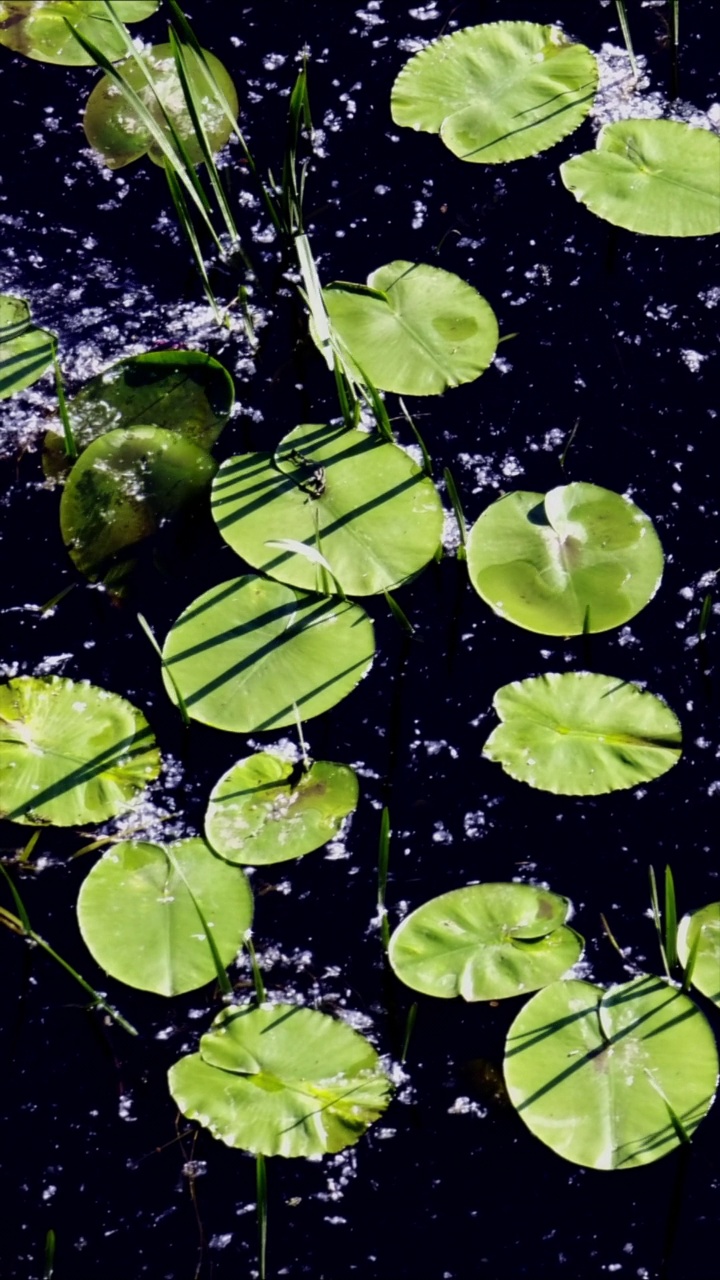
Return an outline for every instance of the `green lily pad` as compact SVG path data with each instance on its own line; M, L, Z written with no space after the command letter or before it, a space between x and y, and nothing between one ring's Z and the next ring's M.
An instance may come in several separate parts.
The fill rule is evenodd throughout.
M120 361L87 382L78 394L68 402L68 412L76 444L79 452L99 436L115 429L149 425L171 430L209 451L217 440L234 406L234 387L232 379L222 364L203 352L192 350L164 350L147 352ZM57 476L67 471L72 464L65 456L64 436L51 430L44 439L43 468L47 476Z
M674 121L659 119L629 119L605 125L598 136L596 149L573 157L560 167L561 180L573 195L599 217L615 225L646 235L684 237L720 234L720 137L710 131Z
M175 432L151 425L109 431L88 445L70 473L60 503L60 522L63 539L77 568L88 577L95 578L106 569L111 559L166 527L169 521L191 517L205 498L216 469L216 463L204 449Z
M419 572L436 555L441 545L444 512L436 489L417 464L401 448L362 431L335 426L301 425L283 439L275 453L254 453L226 460L213 483L212 513L224 540L252 566L282 581L309 590L336 590L336 583L348 595L366 595L391 589ZM292 540L308 551L319 550L331 572L295 550L273 545L276 539Z
M504 1071L509 1096L529 1129L558 1154L571 1161L595 1169L631 1168L654 1162L679 1145L684 1133L690 1137L711 1106L717 1082L718 1060L712 1029L700 1011L687 996L657 977L644 976L606 990L582 981L557 982L532 997L514 1020L507 1038Z
M161 168L165 163L165 153L154 138L132 102L107 74L96 85L88 99L83 122L88 142L102 157L110 169L122 167L146 155ZM171 45L166 44L144 49L142 56L153 83L151 88L137 63L132 58L117 68L123 80L139 97L169 141L171 137L160 103L181 139L192 164L202 163L203 155L191 117L187 109ZM223 147L231 135L232 127L222 103L209 87L199 55L187 44L183 49L190 88L211 150L214 154ZM237 115L238 101L233 83L222 62L203 49L204 58L233 116Z
M558 28L533 23L506 21L469 27L436 40L412 56L398 75L391 93L391 114L396 124L440 135L446 146L459 158L476 163L498 163L519 160L549 148L577 128L588 113L596 91L598 76L596 60L585 46L571 43Z
M660 776L676 764L681 754L681 726L676 716L664 702L634 684L603 675L582 672L558 674L554 673L511 683L496 691L493 704L501 720L484 745L483 756L500 764L511 777L543 790L566 795L595 795L632 787Z
M229 965L243 944L244 935L252 923L253 906L251 889L243 872L215 858L202 839L186 839L167 846L143 842L122 841L111 848L92 869L81 886L77 906L79 926L84 940L97 963L116 979L132 987L171 997L195 989L216 979L216 968L197 907L210 930L222 964Z
M163 650L165 687L174 701L176 684L190 716L206 724L234 732L267 730L296 723L297 713L304 720L320 714L348 695L368 670L374 654L374 635L371 620L358 605L300 591L252 575L220 583L193 601L177 620L166 639Z
M628 499L591 483L572 483L543 494L518 491L507 495L485 510L472 529L467 546L468 571L474 589L499 615L520 626L546 635L574 635L607 630L627 622L649 602L660 584L663 567L663 551L650 519Z
M230 1146L268 1156L318 1156L339 1151L356 1142L387 1107L392 1087L371 1044L345 1023L299 1005L281 1004L223 1009L200 1042L200 1052L180 1059L169 1071L170 1092L182 1113L210 1130L212 1134Z
M405 918L392 935L388 953L391 966L401 981L413 989L442 999L460 996L469 1001L494 1000L525 994L556 980L575 964L581 954L584 941L565 923L570 905L567 899L535 886L515 883L482 883L451 891L428 901Z
M123 58L126 53L125 43L113 28L102 0L30 0L4 0L0 5L0 43L29 58L48 63L70 66L93 65L93 61L66 26L67 21L112 61ZM143 21L157 10L160 0L113 0L113 10L123 24Z
M691 982L694 987L720 1007L720 903L712 903L697 911L682 918L678 927L677 948L679 958L683 966L687 966L691 951L697 946Z
M239 761L221 777L211 794L205 818L205 837L214 851L228 862L249 865L269 864L296 858L321 847L337 834L344 820L357 806L359 789L356 773L348 766L324 761L315 762L293 783L294 766L290 762L270 753L257 753Z
M31 322L29 306L25 300L9 295L0 295L0 400L7 398L38 380L53 363L56 339L53 334L36 326Z
M0 776L2 800L1 817L20 823L68 826L101 822L126 810L160 771L160 756L144 716L126 700L113 693L88 684L54 676L39 678L22 676L0 685Z
M437 395L452 387L475 380L491 364L498 341L497 318L486 300L460 277L438 268L399 260L377 269L368 277L368 286L335 282L322 291L334 335L344 349L349 365L355 366L359 379L368 379L376 388L401 394Z

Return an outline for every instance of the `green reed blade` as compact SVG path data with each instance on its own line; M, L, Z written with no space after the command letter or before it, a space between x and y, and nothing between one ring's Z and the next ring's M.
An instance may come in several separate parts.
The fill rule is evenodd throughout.
M186 727L190 726L190 718L186 703L176 683L171 671L165 662L161 648L149 624L143 615L138 612L137 619L146 636L160 659L161 665L168 677L173 689L181 716Z
M389 863L390 839L391 835L390 820L388 807L386 806L382 809L378 851L378 906L385 908Z
M406 632L411 636L415 634L415 627L410 621L405 613L389 591L385 590L383 593L389 608L395 619Z
M190 898L198 918L211 954L216 973L218 985L222 995L228 1000L232 999L233 989L218 951L211 929L201 908L180 866L170 848L165 845L164 852L167 860L175 873L182 882Z
M675 968L678 962L677 949L677 910L674 880L671 868L668 864L665 869L665 883L664 887L665 903L665 952L668 966L671 971Z
M414 1030L418 1011L418 1003L414 1002L410 1007L407 1015L403 1045L400 1061L403 1065L407 1058L410 1040Z
M257 1214L259 1238L259 1280L266 1280L267 1224L267 1178L266 1161L264 1155L256 1154L256 1182Z
M64 387L64 382L60 365L57 355L57 344L53 341L53 362L59 414L63 428L66 457L74 461L78 456L78 450L68 413Z
M431 457L424 440L402 397L399 397L399 404L402 412L415 437L417 443L421 451L423 462L423 470L428 477L432 478L433 470L433 466Z
M670 969L664 943L663 931L661 917L657 884L654 867L650 865L649 870L651 904L653 919L657 935L662 961L666 976L670 978Z
M49 1229L46 1235L44 1255L43 1280L52 1280L54 1273L56 1242L55 1230Z
M267 1002L267 996L255 949L250 931L245 934L244 943L247 949L250 959L256 1000L258 1004L263 1004Z
M457 552L457 558L464 561L467 557L466 549L467 537L467 525L457 488L452 474L449 468L444 468L443 474L448 494L458 526L460 542Z
M625 0L616 0L616 7L619 21L624 40L630 61L633 74L636 79L640 77L632 43L630 31L625 4Z

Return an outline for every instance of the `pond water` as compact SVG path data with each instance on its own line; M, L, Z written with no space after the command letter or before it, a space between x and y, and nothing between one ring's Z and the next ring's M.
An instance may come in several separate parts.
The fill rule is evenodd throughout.
M372 671L350 698L305 727L313 756L353 764L361 779L361 803L342 839L302 860L255 870L255 943L269 994L344 1016L386 1055L398 1087L392 1106L356 1147L321 1161L269 1161L269 1274L323 1280L465 1280L470 1277L710 1277L720 1209L718 1109L700 1126L688 1159L674 1154L644 1169L600 1174L563 1162L533 1138L505 1099L500 1074L505 1035L519 1002L471 1005L422 997L405 1067L397 1065L412 994L387 976L376 913L379 812L387 803L393 828L387 901L392 925L428 898L470 882L521 879L569 896L587 946L579 973L602 984L661 969L648 896L648 864L673 866L681 911L720 898L716 843L720 758L714 678L720 606L714 604L706 643L698 642L700 610L720 568L716 435L720 265L717 239L662 240L614 230L572 200L557 176L560 162L590 145L598 123L623 116L664 114L719 129L712 0L682 6L679 98L668 103L667 4L629 5L643 80L633 87L613 4L559 0L449 4L214 2L184 7L202 44L223 60L239 88L243 129L261 170L281 168L289 90L306 49L315 137L305 200L307 227L323 281L358 279L395 258L430 263L460 274L491 302L506 340L483 378L438 398L407 401L432 455L436 479L450 466L470 523L502 492L519 487L539 492L580 478L628 494L653 518L667 554L664 581L652 604L620 630L568 641L532 635L496 618L468 586L465 568L451 552L397 594L416 631L409 639L378 598L369 600L379 647ZM85 950L75 922L76 894L94 855L71 857L96 834L46 830L17 880L34 926L141 1030L136 1041L88 1014L68 976L2 930L4 1078L1 1276L41 1280L46 1232L55 1230L57 1279L224 1280L257 1273L254 1160L179 1122L165 1083L168 1066L194 1047L219 1006L210 987L168 1002L107 980ZM69 392L117 357L176 344L213 353L234 375L238 404L216 455L269 448L297 424L338 417L334 385L305 334L301 309L237 146L226 149L222 168L257 275L251 299L259 346L250 346L239 318L218 330L176 228L161 172L145 161L112 174L87 149L78 116L96 73L29 63L1 48L0 291L27 297L37 322L57 333ZM126 605L80 579L65 553L58 526L59 491L43 479L39 450L54 401L49 377L2 406L2 580L0 660L4 674L59 673L123 693L147 714L164 755L164 773L137 811L107 826L156 839L199 833L209 789L236 758L286 735L229 736L195 724L187 734L163 691L155 655L135 619L140 609L160 637L197 593L238 573L236 557L211 529L187 564L163 574L143 563ZM593 115L573 137L530 161L490 167L460 164L431 136L397 128L389 116L390 85L409 54L442 32L496 18L557 22L601 57L604 83ZM666 699L683 721L682 763L656 783L594 799L567 799L520 786L481 756L497 687L533 674L587 669L639 682ZM230 300L241 277L227 265L213 277L220 297ZM4 855L23 845L28 829L2 823ZM163 39L161 13L142 28L143 39ZM249 966L241 956L231 976L251 989ZM603 933L602 912L625 954L618 956Z

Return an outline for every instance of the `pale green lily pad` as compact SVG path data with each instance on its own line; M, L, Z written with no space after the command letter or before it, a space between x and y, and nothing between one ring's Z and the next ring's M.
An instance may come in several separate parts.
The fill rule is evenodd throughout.
M595 795L635 786L660 776L676 764L681 754L681 724L665 702L635 685L610 676L582 672L545 675L511 683L496 691L493 705L501 721L485 743L483 756L500 764L511 777L543 790L566 795Z
M271 753L260 752L239 761L221 777L211 794L205 818L205 837L214 851L229 862L245 865L269 864L296 858L319 848L337 835L345 819L357 806L359 790L357 776L352 769L344 765L325 761L316 761L294 781L295 768L291 762Z
M677 944L678 955L683 967L687 966L691 951L696 945L696 938L700 935L690 982L694 987L720 1007L720 903L712 903L693 913L684 916L678 925Z
M183 1115L197 1121L227 1145L266 1156L307 1157L337 1152L357 1142L371 1124L383 1114L390 1100L391 1084L371 1043L343 1022L299 1005L280 1004L224 1009L200 1042L200 1052L180 1059L169 1071L169 1090Z
M95 578L106 569L113 558L156 533L173 519L189 518L205 498L216 469L216 463L204 449L175 432L151 425L109 431L88 445L70 473L60 504L60 522L63 539L77 568L88 577Z
M212 513L224 540L251 565L272 577L304 589L334 591L338 586L348 595L365 595L389 590L417 574L437 554L442 544L443 510L436 488L404 450L365 432L335 426L305 424L283 438L275 454L259 453L230 458L222 465L213 484ZM312 553L318 549L327 567L290 548L271 545L278 539L295 541Z
M720 234L720 137L712 132L675 121L659 119L628 119L605 125L598 136L596 149L573 157L560 167L561 180L573 195L599 217L615 225L646 235L684 237Z
M68 826L101 822L126 810L160 771L160 756L145 717L124 698L87 683L53 676L39 678L22 676L0 685L0 769L1 817L20 823Z
M507 1037L504 1070L509 1096L529 1130L561 1156L580 1165L596 1169L632 1168L653 1162L680 1145L683 1130L690 1137L712 1104L717 1081L718 1061L713 1033L705 1017L689 998L660 978L644 976L606 990L582 981L557 982L532 997L514 1020Z
M368 379L376 388L401 394L434 395L479 377L493 360L498 340L497 320L489 304L477 291L459 277L440 268L398 260L376 270L368 278L367 286L337 282L324 289L323 295L334 334L361 380Z
M0 400L5 399L37 381L53 363L55 347L55 337L50 332L37 327L32 323L30 309L26 301L11 295L0 295Z
M222 965L229 965L243 944L244 936L252 923L253 901L246 875L215 857L202 839L185 839L166 846L145 842L123 841L111 847L89 873L80 889L77 906L79 926L84 940L97 963L117 980L136 988L171 997L195 989L217 979L214 959L204 931L201 915L210 930Z
M125 43L111 24L105 4L100 0L17 0L4 0L0 5L0 43L29 58L47 63L70 66L93 65L93 59L86 53L67 26L67 21L111 61L117 61L126 55ZM113 9L120 22L131 23L143 21L157 10L160 0L113 0Z
M595 485L578 482L555 488L546 494L518 491L501 498L481 515L468 538L467 559L471 583L480 596L501 616L522 627L547 635L576 635L585 632L599 632L621 625L640 612L658 590L663 570L663 551L650 519L630 499Z
M67 407L74 438L79 452L99 436L115 429L149 425L172 430L206 450L210 450L218 438L233 409L234 387L232 379L224 366L204 352L192 350L164 350L147 352L120 361L92 379L69 401ZM72 463L65 455L64 436L51 430L44 439L43 468L47 476L57 476L69 470Z
M297 715L304 720L320 714L348 695L368 670L374 654L374 634L370 618L358 605L296 590L254 575L224 581L199 597L180 615L167 637L163 650L165 687L174 701L177 686L190 716L206 724L234 732L253 732L295 724Z
M88 100L83 121L87 140L111 169L122 167L147 154L152 161L163 167L166 154L153 137L133 104L107 74L97 83ZM142 56L154 85L154 92L134 59L130 59L117 68L124 81L136 93L172 145L171 135L160 105L162 103L193 164L202 163L203 155L191 117L187 109L171 46L164 44L143 50ZM209 86L199 56L187 44L184 49L188 78L210 148L213 153L219 151L230 138L232 127L224 106ZM205 60L233 116L237 115L238 101L233 82L222 63L209 52L203 51Z
M396 78L391 95L391 112L396 124L441 135L446 146L460 159L485 164L515 161L551 147L579 126L590 109L597 88L598 74L596 60L585 46L571 43L558 28L534 23L508 21L473 26L439 38L412 56Z
M482 883L451 891L424 903L403 920L391 937L388 954L391 966L402 982L413 989L440 998L460 996L469 1001L494 1000L525 994L560 978L579 960L584 945L579 935L565 925L570 905L566 898L531 885L515 883Z

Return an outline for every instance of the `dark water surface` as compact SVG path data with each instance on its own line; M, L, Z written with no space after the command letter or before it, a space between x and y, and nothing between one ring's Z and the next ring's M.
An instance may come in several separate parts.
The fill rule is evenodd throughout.
M683 4L680 101L667 108L666 4L630 5L636 51L644 59L649 85L633 100L613 5L562 0L417 5L214 1L185 7L203 44L223 60L237 83L248 141L261 169L281 168L288 92L307 46L317 152L307 176L306 219L323 279L358 279L396 257L433 263L463 276L490 301L509 340L484 378L438 399L411 402L439 475L451 465L471 522L503 489L545 489L578 478L628 493L654 519L668 558L658 597L628 626L583 642L535 637L495 618L466 584L462 566L451 556L397 594L418 631L410 643L377 599L366 604L377 624L378 655L370 675L350 698L306 728L314 757L352 762L361 772L362 801L343 844L254 874L256 939L269 992L345 1016L396 1060L412 993L386 980L374 916L379 809L389 803L393 830L388 898L392 921L430 897L474 880L538 880L572 899L587 946L582 974L609 983L660 965L648 904L647 864L673 865L682 911L718 900L717 820L720 786L715 616L705 648L696 643L700 608L720 566L717 464L719 266L717 240L664 241L613 230L575 203L559 182L558 164L591 144L597 119L548 153L512 166L463 166L432 137L395 128L388 113L391 82L418 41L488 18L558 21L602 57L607 86L599 101L600 118L667 112L718 128L715 4ZM720 1200L718 1108L701 1124L688 1161L673 1155L645 1169L603 1175L564 1163L531 1137L494 1082L516 1001L494 1007L420 999L417 1025L396 1101L356 1148L321 1162L270 1161L269 1274L320 1280L457 1280L554 1276L700 1280L714 1276ZM46 1230L57 1232L56 1280L229 1280L255 1274L254 1160L200 1133L176 1142L176 1113L164 1083L168 1065L193 1048L218 1007L208 989L168 1002L106 980L81 944L73 906L92 855L71 862L84 837L48 830L19 882L34 925L141 1029L137 1042L86 1013L68 976L1 930L4 1046L1 1277L40 1280ZM38 322L58 332L70 390L114 358L156 345L196 345L217 355L235 375L239 409L216 450L219 457L272 445L294 425L338 415L333 385L303 334L299 311L237 149L228 149L225 172L259 276L254 295L261 350L251 353L238 322L230 332L216 329L173 222L160 170L143 163L110 175L86 151L78 117L95 73L24 62L0 48L0 291L28 296ZM197 592L238 573L238 560L213 531L186 571L163 579L147 567L127 608L82 582L47 616L37 608L77 579L58 534L58 492L44 486L38 450L53 392L46 380L0 409L2 578L0 659L7 674L53 671L124 693L147 713L169 768L134 822L151 835L198 833L210 787L249 743L195 724L186 736L162 689L155 658L134 617L141 608L160 637ZM667 700L683 721L685 753L679 766L647 788L581 801L523 788L481 757L495 689L514 678L585 667L643 683ZM0 836L6 855L24 842L29 830L3 823ZM601 911L626 952L624 963L602 935ZM160 14L137 30L146 40L165 38ZM235 277L225 268L215 278L220 295L232 297ZM578 422L564 473L559 456ZM249 981L243 961L232 977Z

